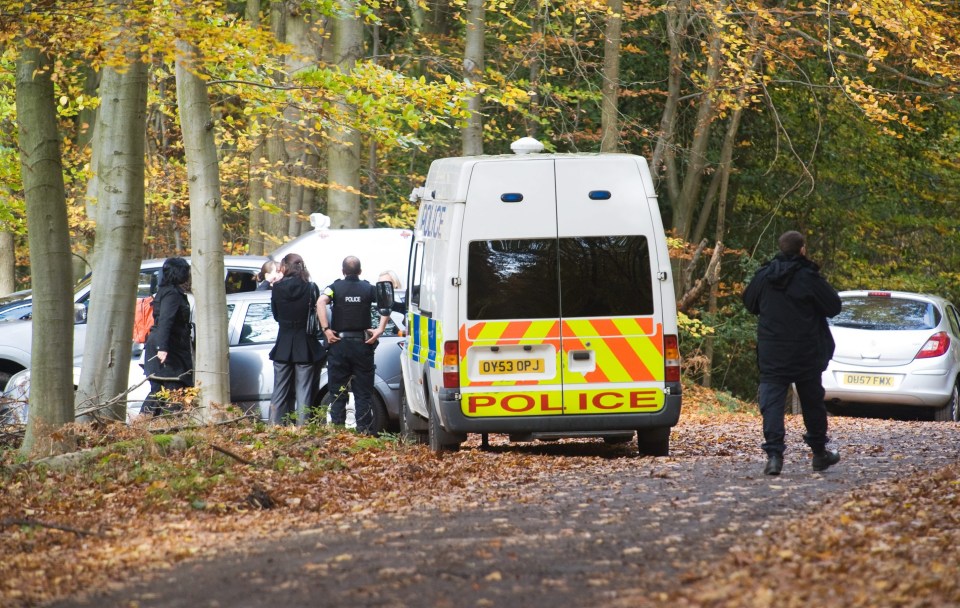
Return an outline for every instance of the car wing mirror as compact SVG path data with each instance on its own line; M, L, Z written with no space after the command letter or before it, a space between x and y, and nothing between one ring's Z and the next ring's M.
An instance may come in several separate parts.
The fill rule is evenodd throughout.
M393 284L389 281L381 281L376 284L377 305L378 311L382 316L389 316L392 310L394 303L394 293Z
M78 303L74 303L74 324L83 324L87 322L87 308L84 304Z

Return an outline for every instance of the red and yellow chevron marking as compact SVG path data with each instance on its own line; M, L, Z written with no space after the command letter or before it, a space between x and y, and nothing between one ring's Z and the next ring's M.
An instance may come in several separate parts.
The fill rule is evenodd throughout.
M596 370L582 374L565 369L563 383L589 383L653 381L664 381L663 324L657 324L654 331L652 319L617 319L578 320L563 321L563 351L593 349L596 353Z
M587 414L609 414L648 413L662 409L665 399L663 391L658 389L611 389L607 390L529 391L511 391L464 394L461 403L461 412L468 417L543 416Z
M603 318L556 321L495 321L461 325L459 335L460 358L464 360L469 347L477 342L494 345L517 344L552 344L557 354L556 367L564 384L621 383L664 380L663 327L650 318ZM470 381L464 365L461 370L461 386L467 387L557 384L561 381L559 377L520 381L506 379L491 381ZM595 352L596 368L583 374L567 368L568 352L577 350L591 350Z
M459 339L460 359L465 360L468 348L476 342L488 343L492 345L519 344L552 344L558 358L561 351L559 330L561 325L556 319L547 321L512 321L478 322L469 326L461 325ZM559 384L561 366L557 360L555 367L559 372L555 377L538 380L527 380L519 381L510 379L490 381L471 381L467 374L466 366L461 366L460 375L461 387L472 386L535 386L541 384Z

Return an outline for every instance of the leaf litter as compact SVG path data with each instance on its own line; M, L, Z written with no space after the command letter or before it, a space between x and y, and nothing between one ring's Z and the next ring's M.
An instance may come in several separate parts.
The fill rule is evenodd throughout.
M654 513L676 513L696 506L700 524L720 516L713 513L737 504L740 489L733 484L694 504L681 496L688 464L710 473L711 463L734 459L757 469L759 418L752 412L717 411L704 390L685 395L685 409L671 439L671 457L654 459L634 457L631 445L606 446L595 441L568 440L547 444L508 444L505 438L491 435L488 451L473 436L459 453L435 455L423 446L405 444L390 436L377 440L323 427L271 427L251 422L181 432L184 441L172 442L141 427L73 425L70 429L81 447L96 455L79 465L61 468L20 462L14 449L0 449L0 606L35 606L96 588L111 589L140 573L168 569L183 561L209 558L294 532L311 530L348 531L362 516L389 513L392 518L426 506L448 513L542 500L544 496L573 492L583 478L599 472L635 484L646 478L679 490L643 507ZM857 438L882 435L889 428L917 425L915 450L947 451L945 467L909 472L902 478L864 485L832 501L828 508L813 503L804 517L774 519L763 534L744 536L735 523L718 534L729 546L722 554L696 564L684 563L676 582L653 591L645 579L597 604L630 606L905 606L960 605L960 463L960 432L957 425L832 417L832 430L844 434L844 450L896 460L908 452ZM802 422L794 416L787 419L791 453L802 454ZM691 538L664 533L660 543L670 555ZM643 560L648 548L633 545L620 550L624 560ZM585 496L579 512L562 514L571 523L596 506ZM524 542L504 519L505 543ZM596 525L615 526L616 513L597 518ZM377 573L382 580L405 575L387 567ZM485 578L496 583L503 573L494 567ZM565 581L549 579L543 585L562 589ZM601 588L608 582L597 576L587 584ZM770 479L771 491L791 480Z

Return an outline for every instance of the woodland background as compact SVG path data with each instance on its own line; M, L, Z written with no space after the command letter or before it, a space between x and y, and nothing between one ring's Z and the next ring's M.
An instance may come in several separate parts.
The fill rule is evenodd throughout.
M228 253L262 254L308 229L307 215L318 210L331 216L334 227L412 226L416 210L406 199L436 157L507 152L513 139L532 135L557 152L627 152L650 160L675 260L686 378L743 397L754 393L753 321L738 302L742 282L774 252L776 237L787 228L808 234L810 254L837 289L876 288L928 291L960 301L958 226L958 72L960 68L960 7L951 2L831 1L790 2L567 0L311 0L226 2L167 0L5 0L0 12L0 292L33 287L36 317L50 337L69 334L69 282L92 265L105 283L146 258L185 255ZM103 360L131 334L133 301L90 319L109 328L101 345L86 345L85 358ZM44 332L34 332L34 369L50 369L50 393L31 396L39 401L73 394L63 344L49 346L56 365L37 346ZM198 336L198 378L226 360ZM200 270L197 308L222 316L213 281L205 288ZM110 371L85 368L79 395L108 392L102 380ZM43 156L62 179L40 171L33 163ZM36 153L53 141L56 158Z

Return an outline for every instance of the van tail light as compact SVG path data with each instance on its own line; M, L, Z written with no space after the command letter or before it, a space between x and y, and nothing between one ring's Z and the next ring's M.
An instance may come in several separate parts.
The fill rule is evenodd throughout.
M938 332L929 338L917 354L915 359L923 359L937 357L946 353L950 345L950 336L945 332Z
M459 376L459 354L458 341L448 341L443 344L442 372L443 374L443 387L456 389L460 387Z
M665 335L664 340L665 378L665 382L680 382L680 354L678 344L678 339L676 335Z

